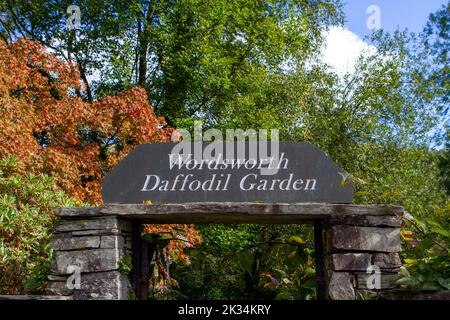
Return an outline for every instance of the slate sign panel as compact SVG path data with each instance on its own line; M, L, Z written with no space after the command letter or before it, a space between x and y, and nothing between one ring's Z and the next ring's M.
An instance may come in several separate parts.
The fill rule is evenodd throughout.
M220 145L222 149L211 152L213 158L205 156L205 151L211 151L212 143L156 143L140 145L128 155L105 177L102 194L104 203L121 203L138 204L148 200L155 204L162 203L206 202L254 202L277 203L312 202L349 203L353 202L353 188L350 183L344 186L340 183L347 174L341 169L318 148L307 142L280 142L275 158L269 143L266 155L249 156L249 141L246 141L247 152L243 155L237 151L236 143L215 142L215 146ZM174 147L182 148L181 152L174 153ZM233 153L228 152L233 149Z

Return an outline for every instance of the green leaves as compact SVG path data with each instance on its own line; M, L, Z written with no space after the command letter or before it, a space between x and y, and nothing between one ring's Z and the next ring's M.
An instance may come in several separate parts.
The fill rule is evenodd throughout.
M301 238L298 236L291 236L288 241L290 243L300 245L305 243L305 241Z
M309 60L318 51L323 39L322 31L328 26L342 23L343 19L340 0L292 1L210 1L206 0L154 1L141 0L135 1L122 0L113 2L92 0L83 0L76 2L81 11L81 29L74 33L66 27L66 9L68 4L64 1L56 1L49 5L48 1L38 0L31 3L12 0L13 13L5 4L0 7L7 17L16 15L15 19L5 19L9 33L0 26L0 33L11 42L24 35L21 26L30 26L28 37L55 48L58 53L68 58L68 53L86 75L98 74L92 85L95 97L100 98L137 84L146 88L158 112L166 117L170 124L180 125L180 120L204 114L210 124L225 123L238 118L239 110L233 110L241 105L250 110L261 108L271 112L269 91L272 78L283 76L287 70L282 66L288 59L294 66Z
M432 227L430 230L431 232L436 233L443 236L448 238L450 237L450 233L449 231L439 227Z
M413 287L417 285L418 281L417 282L414 278L408 277L404 277L397 280L396 283L400 285L412 286Z
M254 256L253 255L251 251L245 250L238 255L238 262L240 267L243 271L248 273L250 275L254 274L253 273Z
M48 244L52 233L54 218L54 210L65 205L72 206L78 205L54 186L53 180L49 176L31 174L22 172L23 164L13 157L0 159L0 284L0 293L5 294L34 293L41 293L45 291L46 276L50 267L50 260L51 252Z
M133 267L132 264L132 256L128 253L126 253L123 258L118 261L119 268L119 272L123 274L127 275L131 272Z
M444 289L449 290L450 290L450 278L438 278L437 281Z
M441 207L434 206L434 212L430 212L430 216L423 221L417 220L410 222L406 222L405 228L410 228L411 240L403 243L403 261L410 275L399 279L398 284L409 287L432 291L448 289L450 274L450 265L449 236L448 236L450 207L447 204Z

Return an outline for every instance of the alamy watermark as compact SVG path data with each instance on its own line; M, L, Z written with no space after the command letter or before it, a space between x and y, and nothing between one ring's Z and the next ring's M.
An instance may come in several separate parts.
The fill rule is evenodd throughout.
M371 5L367 7L366 12L369 16L366 21L366 25L369 30L377 30L381 29L381 10L379 6L375 5Z
M180 129L175 132L172 137L172 141L179 141L181 135L181 142L174 146L169 156L170 162L170 166L181 165L194 166L192 167L203 166L208 167L213 165L217 166L232 165L232 161L239 161L246 167L259 169L262 175L275 175L283 164L283 156L279 151L279 129L270 129L270 141L268 140L269 132L267 129L249 129L245 130L241 129L227 129L224 136L222 131L217 129L210 129L203 131L203 122L197 120L194 124L193 136L187 129ZM203 142L210 142L204 149Z
M367 289L371 290L376 289L381 289L381 272L379 267L375 265L371 265L367 267L366 272L368 274L370 274L366 280L366 285Z
M79 30L81 27L81 11L79 6L75 5L70 5L69 7L68 5L66 12L68 15L68 17L66 21L66 24L70 31L71 30Z
M81 289L81 267L76 265L69 265L67 268L67 273L71 275L66 279L66 287L70 290L77 289Z

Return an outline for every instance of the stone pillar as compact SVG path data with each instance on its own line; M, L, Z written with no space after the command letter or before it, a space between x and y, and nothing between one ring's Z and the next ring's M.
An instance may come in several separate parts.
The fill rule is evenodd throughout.
M129 299L132 294L131 287L127 275L131 266L131 223L127 221L114 216L94 217L86 218L62 218L55 231L51 246L53 253L51 270L47 290L49 295L56 295L71 296L75 299L85 300L92 299ZM89 210L91 208L77 208L78 211Z
M332 215L327 220L325 230L325 262L327 293L328 298L334 300L347 300L376 298L379 293L396 287L395 282L400 271L401 261L399 256L401 240L400 235L401 217L395 216L345 215Z

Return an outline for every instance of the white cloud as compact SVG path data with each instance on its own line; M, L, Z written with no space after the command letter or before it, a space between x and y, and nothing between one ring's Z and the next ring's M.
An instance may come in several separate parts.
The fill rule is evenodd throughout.
M365 42L356 34L342 27L332 27L325 35L325 44L322 50L322 55L323 61L332 67L339 75L343 75L347 73L353 73L355 70L355 66L359 55L366 51L372 53L376 51L375 47Z

